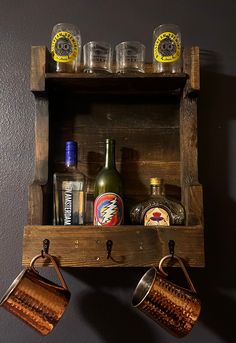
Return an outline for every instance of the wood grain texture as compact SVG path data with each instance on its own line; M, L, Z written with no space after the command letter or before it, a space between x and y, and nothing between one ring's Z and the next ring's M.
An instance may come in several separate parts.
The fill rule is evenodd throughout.
M188 47L190 48L185 48L183 52L183 71L190 76L187 82L187 91L190 92L195 92L200 90L200 62L199 51L199 47Z
M51 59L45 47L32 47L31 89L36 96L36 132L35 169L34 181L29 190L29 226L25 227L23 243L23 264L28 266L33 256L41 252L44 238L51 240L50 253L57 258L61 266L76 267L128 267L157 265L161 257L168 253L168 240L173 239L176 244L176 254L184 258L190 266L204 267L203 211L202 196L202 187L198 181L197 140L197 95L200 88L199 69L199 47L187 48L184 52L184 73L166 75L153 73L151 65L146 65L146 74L107 75L67 74L50 72ZM81 170L93 181L104 162L104 142L109 136L117 141L117 166L123 176L127 201L143 199L148 194L150 177L157 176L164 178L171 193L180 195L186 211L187 222L185 227L146 228L142 226L125 226L100 229L92 226L70 227L40 225L51 223L50 213L45 216L47 210L52 212L52 172L60 170L63 161L64 141L73 139L79 142L79 159ZM113 241L112 259L107 259L106 243L109 238Z
M47 99L36 96L35 101L36 105L35 106L35 162L34 179L33 184L29 187L28 206L28 216L29 224L43 224L44 203L42 186L46 185L48 178L48 161L49 139L49 122L48 107L48 103Z
M31 70L30 87L31 91L43 92L45 89L45 79L47 60L47 50L45 46L33 46L31 49Z
M160 259L165 255L169 253L168 246L169 239L175 240L175 253L183 258L189 266L196 267L204 267L204 261L203 232L200 226L190 228L186 227L178 227L146 228L143 226L126 226L101 228L89 226L72 227L58 226L26 226L24 232L23 265L27 266L33 257L41 252L42 248L42 243L45 238L50 239L50 248L49 253L55 256L62 267L122 267L157 266ZM112 240L113 244L111 253L112 259L107 259L107 248L106 244L108 240Z
M202 188L198 180L198 144L197 140L198 136L197 129L197 92L200 88L199 79L199 48L197 47L185 49L184 61L185 61L184 67L185 71L189 73L190 77L184 89L184 90L180 105L180 166L181 176L182 202L186 211L186 224L188 225L196 222L203 224L203 207Z
M63 93L70 92L82 94L151 94L175 94L175 93L179 94L179 90L183 87L187 79L187 75L183 73L177 74L167 74L163 75L151 73L127 74L122 75L112 74L88 74L82 73L78 74L74 73L46 73L46 89L49 93L50 91Z

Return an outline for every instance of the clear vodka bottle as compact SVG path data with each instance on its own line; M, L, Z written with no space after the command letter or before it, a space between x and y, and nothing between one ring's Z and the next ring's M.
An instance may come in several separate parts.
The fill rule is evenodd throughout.
M53 177L54 199L54 225L81 225L85 224L85 214L86 192L86 180L84 174L78 171L77 166L77 143L73 141L67 141L65 145L65 168L64 172L60 173L55 173Z

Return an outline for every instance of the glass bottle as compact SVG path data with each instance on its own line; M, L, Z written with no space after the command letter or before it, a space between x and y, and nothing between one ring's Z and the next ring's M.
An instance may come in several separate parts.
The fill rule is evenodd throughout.
M123 223L124 211L123 198L122 200L123 192L122 181L120 173L116 170L115 155L115 140L111 139L106 139L105 165L99 173L96 178L95 183L95 190L94 213L94 225L101 226L112 226L119 225Z
M55 62L56 72L76 72L79 70L81 58L81 45L82 45L80 32L78 28L74 25L69 23L57 23L53 28L51 38L51 53L52 57Z
M163 225L161 226L179 225L183 225L185 220L185 212L184 208L181 203L169 199L165 196L164 185L163 179L157 178L150 178L150 194L149 198L133 207L130 213L130 217L132 224L150 226Z
M54 225L81 225L85 223L85 212L86 190L86 182L84 174L83 174L77 170L77 143L73 141L67 141L65 144L65 168L64 172L60 173L55 173L53 176L53 186L54 190L53 194L54 198Z

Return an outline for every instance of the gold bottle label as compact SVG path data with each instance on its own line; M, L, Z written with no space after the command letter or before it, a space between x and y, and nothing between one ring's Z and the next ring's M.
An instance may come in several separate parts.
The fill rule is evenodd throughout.
M51 47L51 52L53 59L57 62L63 62L61 63L71 62L77 57L78 53L78 44L76 40L73 35L69 32L63 31L61 31L56 34L52 40Z
M170 219L169 215L165 209L156 207L150 209L145 213L144 220L144 225L147 226L154 226L158 225L169 226L170 224Z
M172 32L164 32L158 36L154 44L154 59L159 62L168 63L177 61L180 57L181 53L181 43L178 35L177 35Z

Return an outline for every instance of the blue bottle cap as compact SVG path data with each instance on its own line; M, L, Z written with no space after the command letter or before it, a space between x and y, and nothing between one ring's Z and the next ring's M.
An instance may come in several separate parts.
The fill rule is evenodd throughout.
M76 165L77 159L77 142L73 141L67 141L65 144L65 164L68 166Z

